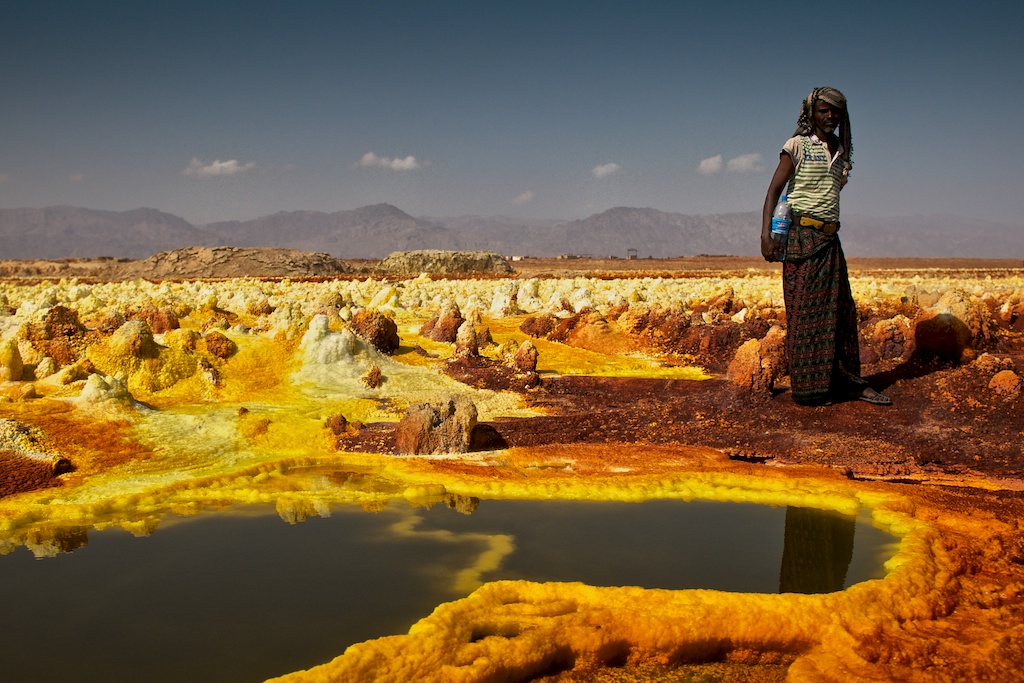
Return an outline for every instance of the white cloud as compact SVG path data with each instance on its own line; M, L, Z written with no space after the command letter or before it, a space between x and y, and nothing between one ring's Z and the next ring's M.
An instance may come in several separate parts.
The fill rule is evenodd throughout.
M713 175L721 172L723 165L723 159L722 155L715 155L715 156L702 160L699 165L698 172L704 175Z
M511 203L518 206L527 204L531 202L535 196L533 191L525 191L513 199Z
M756 172L764 169L762 154L752 153L742 155L729 160L727 164L727 170L731 172Z
M600 179L615 173L620 170L620 166L615 163L607 163L605 164L596 166L591 171L595 178Z
M764 169L763 156L757 153L751 153L738 156L724 162L723 156L719 154L701 161L698 167L698 172L704 175L716 175L724 170L735 173L758 172Z
M394 158L378 156L375 152L371 151L365 154L355 166L368 167L378 167L401 171L402 170L414 170L420 168L422 164L414 156L410 155L404 158Z
M223 161L219 159L209 163L205 163L195 157L190 162L186 168L181 171L183 175L203 177L228 176L235 175L249 170L255 167L255 162L241 163L235 159Z

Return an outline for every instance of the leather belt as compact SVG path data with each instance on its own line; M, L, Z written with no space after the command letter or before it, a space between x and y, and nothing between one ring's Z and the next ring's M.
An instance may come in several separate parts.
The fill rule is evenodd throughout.
M840 222L826 222L818 220L808 216L799 216L799 225L817 230L829 235L836 233L840 227Z

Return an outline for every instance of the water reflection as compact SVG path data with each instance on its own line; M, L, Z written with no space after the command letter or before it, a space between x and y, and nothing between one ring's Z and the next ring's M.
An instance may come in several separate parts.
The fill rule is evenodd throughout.
M0 603L5 606L0 651L4 680L33 681L255 681L328 661L351 643L404 631L442 602L462 597L483 581L507 578L669 588L714 588L757 592L831 590L881 575L880 553L893 538L854 519L820 511L758 505L659 500L636 504L575 501L482 501L448 495L430 509L394 502L373 515L353 505L283 501L277 507L240 508L186 519L168 517L151 537L135 538L116 529L88 534L83 527L30 534L28 545L0 558Z
M856 525L856 517L809 508L787 507L785 521L784 547L779 582L779 593L825 593L843 590L853 556Z

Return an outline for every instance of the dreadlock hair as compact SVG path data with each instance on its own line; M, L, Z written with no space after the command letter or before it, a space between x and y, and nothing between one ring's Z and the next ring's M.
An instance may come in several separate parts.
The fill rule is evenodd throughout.
M814 124L813 113L815 104L819 101L823 101L839 110L841 114L839 129L840 142L843 148L842 157L847 175L852 167L852 153L853 149L849 115L845 96L839 90L829 87L818 87L813 89L806 99L802 102L801 109L794 135L811 135L814 131Z

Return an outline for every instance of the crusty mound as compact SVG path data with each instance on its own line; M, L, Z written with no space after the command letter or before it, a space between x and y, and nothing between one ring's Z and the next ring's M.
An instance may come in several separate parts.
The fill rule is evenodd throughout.
M330 277L354 272L348 264L325 253L314 253L282 248L245 248L219 246L215 247L190 247L157 253L145 260L116 259L107 257L91 258L72 258L53 260L0 261L0 277L30 278L81 277L101 280L148 279L172 279L256 277Z
M378 264L375 270L388 274L401 275L425 273L436 274L512 273L513 269L506 258L496 253L488 251L463 251L418 250L405 252L394 252Z
M194 278L269 277L314 277L333 276L351 272L351 268L340 260L321 252L306 252L283 248L245 248L221 246L217 247L191 247L158 253L145 260L132 262L130 266L138 276L161 279Z

